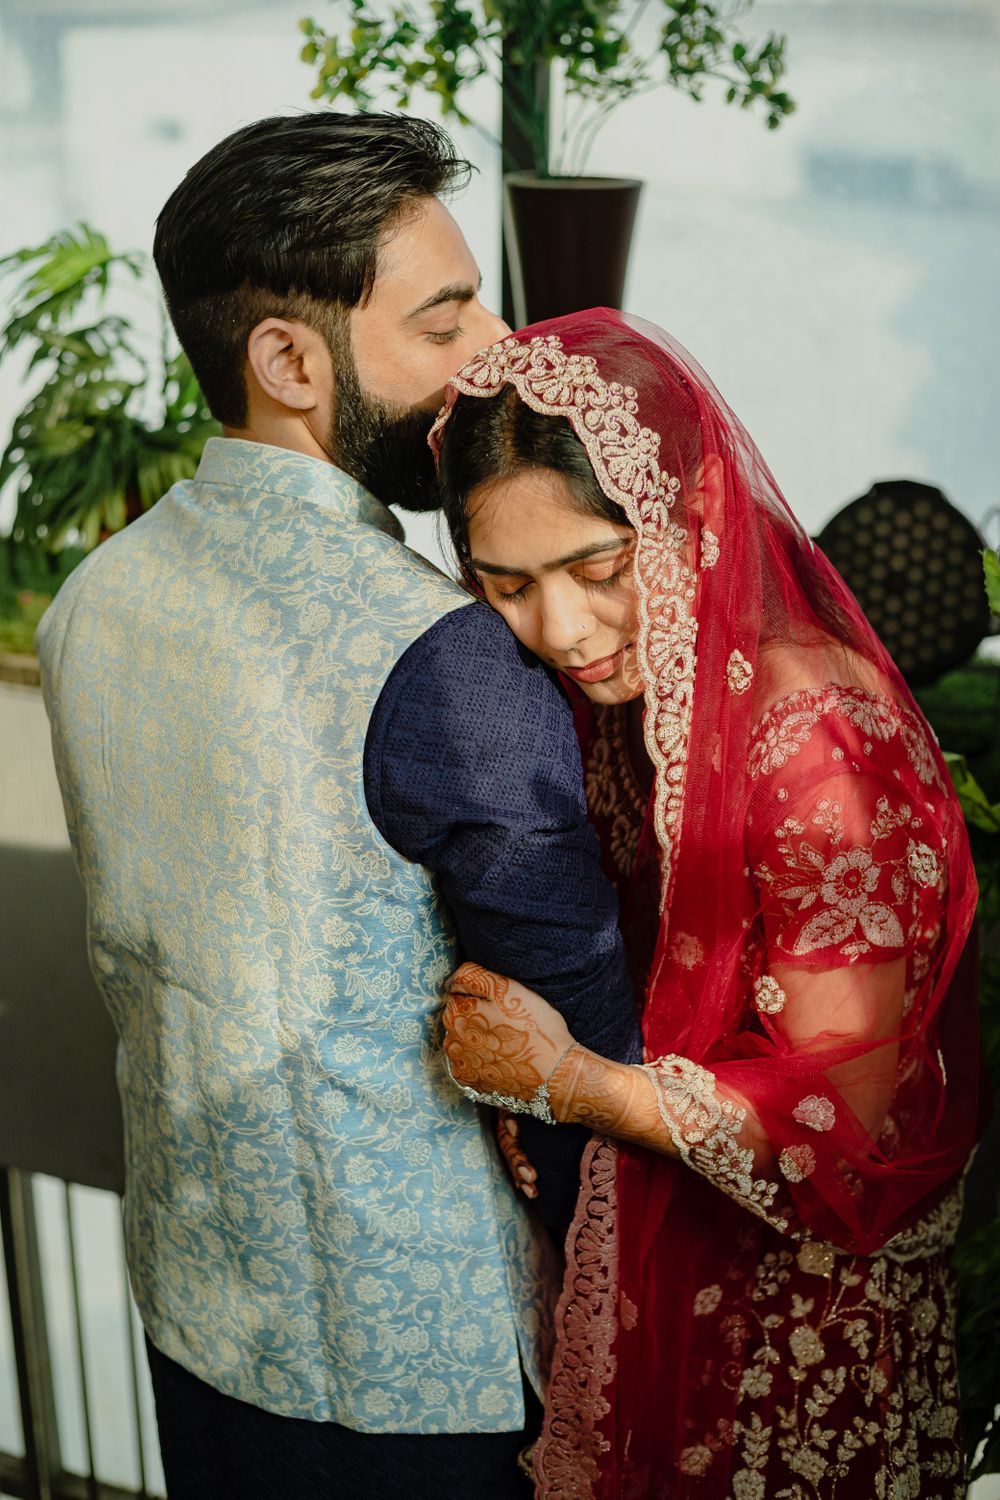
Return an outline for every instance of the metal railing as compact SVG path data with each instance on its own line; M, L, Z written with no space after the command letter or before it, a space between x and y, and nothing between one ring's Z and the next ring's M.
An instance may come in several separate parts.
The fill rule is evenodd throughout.
M9 1326L1 1337L17 1394L2 1430L20 1427L21 1453L0 1442L0 1494L31 1500L144 1500L163 1491L140 1328L125 1275L120 1208L122 1161L120 1111L114 1079L115 1034L89 973L84 944L85 916L83 893L68 850L0 844L0 1113L0 1222Z
M103 1298L85 1310L81 1259L78 1190L66 1182L43 1181L11 1168L0 1170L0 1226L23 1453L0 1452L0 1493L30 1500L145 1500L163 1492L158 1486L159 1465L137 1320L127 1284L117 1204L112 1210L118 1242L105 1231L92 1246L102 1258L102 1291L119 1298L118 1318L109 1320ZM100 1364L118 1363L122 1378L113 1382L126 1399L115 1407L111 1448L117 1451L111 1464L101 1465L95 1426L94 1355L96 1341L100 1342ZM49 1308L61 1300L67 1316L62 1338L54 1338ZM132 1482L127 1487L106 1477L108 1469L132 1471ZM39 1188L47 1188L48 1214L39 1215ZM110 1247L119 1250L113 1264L106 1263ZM60 1380L56 1353L65 1362ZM75 1464L67 1456L67 1448L75 1449Z

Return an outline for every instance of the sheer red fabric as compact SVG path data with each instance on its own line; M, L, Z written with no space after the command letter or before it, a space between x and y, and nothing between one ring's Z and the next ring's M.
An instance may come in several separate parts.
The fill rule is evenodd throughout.
M533 409L567 418L586 448L599 482L636 528L637 659L645 698L645 743L656 777L647 806L629 769L623 710L580 708L589 803L622 898L623 920L644 997L643 1031L663 1113L682 1160L596 1141L588 1151L560 1311L557 1355L536 1471L540 1496L733 1497L958 1493L956 1403L945 1253L956 1224L959 1182L981 1125L976 982L969 940L976 894L964 825L939 751L907 688L845 586L793 517L752 441L695 362L665 334L633 317L598 309L532 327L484 352L458 375L448 395L491 395L510 383Z

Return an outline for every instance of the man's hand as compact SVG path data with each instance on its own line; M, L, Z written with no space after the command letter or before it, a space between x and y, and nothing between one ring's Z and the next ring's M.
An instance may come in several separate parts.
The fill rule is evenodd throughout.
M499 1111L496 1118L496 1137L509 1173L516 1187L530 1199L538 1198L537 1173L520 1145L517 1117L506 1111Z

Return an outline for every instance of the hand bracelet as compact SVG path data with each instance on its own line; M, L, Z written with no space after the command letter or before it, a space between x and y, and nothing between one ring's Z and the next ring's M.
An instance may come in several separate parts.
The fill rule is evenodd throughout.
M455 1077L447 1053L445 1059L448 1073L453 1083L471 1101L515 1113L530 1115L545 1124L554 1125L558 1123L550 1108L549 1084L564 1060L577 1044L574 1040L563 1051L545 1079L537 1087L529 1100L523 1100L495 1093L483 1093L459 1082Z

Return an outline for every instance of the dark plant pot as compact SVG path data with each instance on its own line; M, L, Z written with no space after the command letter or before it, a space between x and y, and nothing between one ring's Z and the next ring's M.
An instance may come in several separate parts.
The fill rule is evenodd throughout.
M504 222L516 322L518 326L596 306L621 308L634 223L642 185L639 180L600 178L540 178L530 173L506 174L504 181Z

